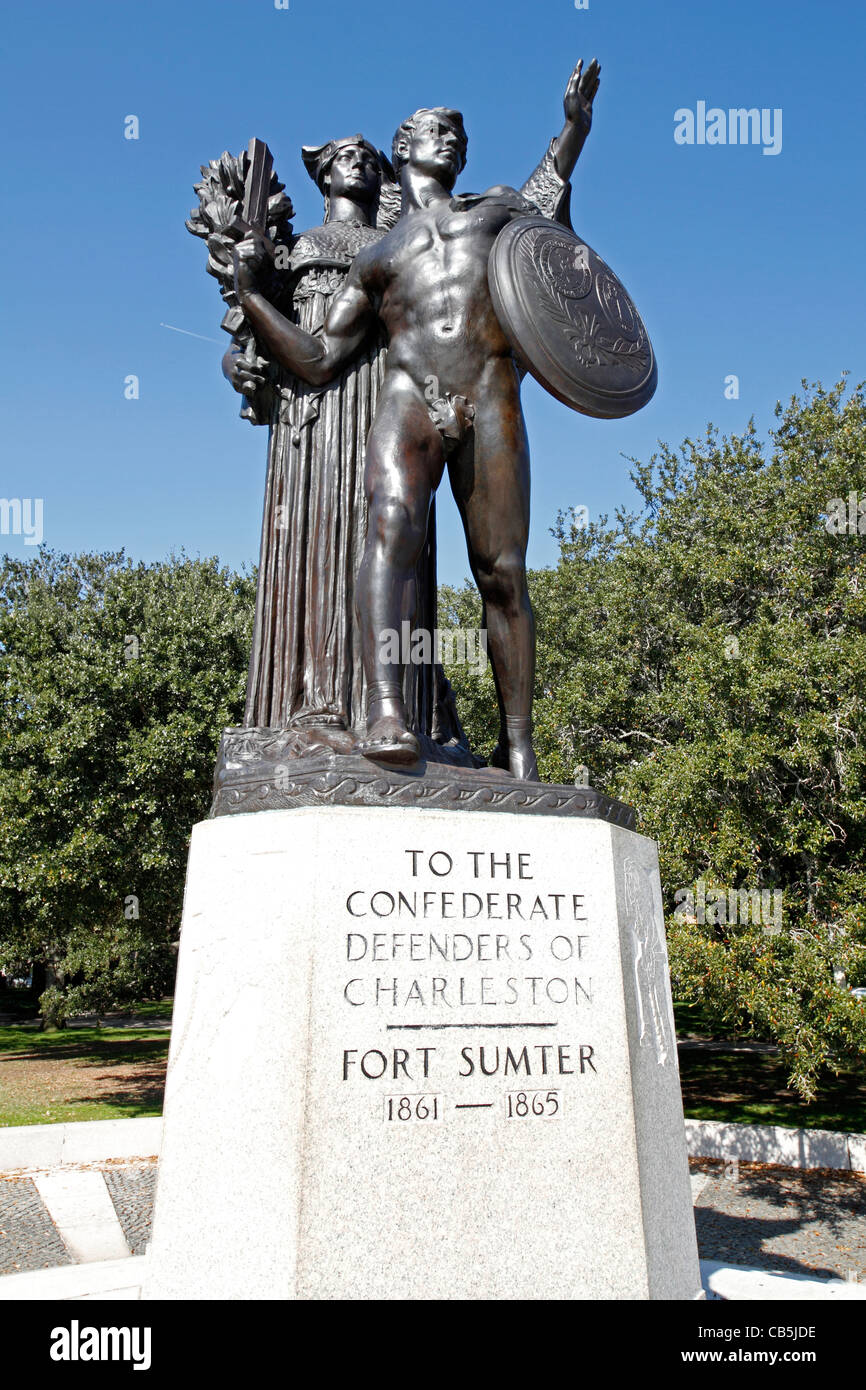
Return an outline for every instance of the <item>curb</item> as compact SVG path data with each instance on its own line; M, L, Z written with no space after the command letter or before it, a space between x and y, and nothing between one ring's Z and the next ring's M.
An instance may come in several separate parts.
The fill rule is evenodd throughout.
M0 1128L0 1173L21 1168L53 1169L64 1165L122 1158L151 1157L159 1154L162 1134L162 1116L151 1117Z
M693 1157L761 1163L795 1169L828 1169L866 1174L866 1135L817 1130L792 1129L687 1119L685 1123L688 1152Z
M124 1259L30 1271L0 1277L0 1301L140 1300L146 1278L147 1256L131 1256ZM771 1271L700 1260L700 1271L703 1290L708 1301L805 1301L828 1300L841 1301L866 1299L866 1288L856 1284L835 1280L823 1280Z
M805 1301L828 1300L837 1301L866 1300L866 1287L856 1282L837 1279L819 1279L813 1276L792 1274L786 1272L726 1264L720 1261L700 1260L702 1284L708 1301Z
M126 1258L21 1272L0 1277L0 1301L139 1300L146 1269L146 1256L127 1256Z

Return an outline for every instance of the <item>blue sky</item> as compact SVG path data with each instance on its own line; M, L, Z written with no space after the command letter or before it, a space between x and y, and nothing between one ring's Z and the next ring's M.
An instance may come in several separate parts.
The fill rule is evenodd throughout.
M847 367L855 380L865 376L863 85L866 15L860 4L798 0L593 0L581 11L569 0L441 0L433 6L394 1L294 0L282 11L270 0L157 0L45 4L8 9L2 96L6 167L1 495L44 499L45 543L64 551L124 549L135 558L156 559L181 548L237 566L257 556L267 434L238 419L238 399L219 374L225 336L216 282L204 273L204 245L184 230L200 162L266 138L296 208L296 231L321 220L320 197L300 164L299 146L359 130L387 149L396 123L422 103L457 106L464 111L470 142L463 191L524 179L562 123L562 92L576 58L598 56L604 67L594 126L574 178L574 227L624 278L648 326L659 358L660 386L651 406L625 422L594 421L570 411L528 381L523 393L533 455L532 565L552 563L557 552L548 531L558 508L585 504L594 515L635 499L624 454L647 458L660 438L675 444L711 421L736 432L753 413L763 431L803 377L832 383ZM674 142L674 112L702 101L717 107L782 108L782 150L769 157L757 146L681 146ZM469 569L452 502L440 500L440 579L458 583ZM124 117L139 116L140 139L124 140ZM20 536L0 539L13 554L32 555ZM139 400L124 399L124 378L140 378ZM739 400L725 399L726 375L739 376Z

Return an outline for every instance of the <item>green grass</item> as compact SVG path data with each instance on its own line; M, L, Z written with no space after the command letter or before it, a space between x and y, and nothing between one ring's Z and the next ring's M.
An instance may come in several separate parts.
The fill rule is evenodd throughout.
M75 1103L51 1102L47 1104L0 1104L0 1128L52 1124L62 1124L83 1121L112 1120L127 1118L139 1118L162 1115L162 1105L161 1100L150 1105L91 1101Z
M820 1078L817 1099L808 1105L787 1085L788 1067L779 1055L711 1052L690 1049L679 1052L684 1111L687 1118L728 1122L861 1133L866 1132L866 1078L862 1068L843 1070L838 1077L826 1071Z
M166 1018L170 1020L172 1016L173 999L169 997L158 1000L137 1002L124 1009L118 1010L119 1014L130 1015L145 1020L150 1020L156 1018Z
M678 1001L674 1001L674 1011L677 1039L699 1038L722 1041L734 1038L745 1041L764 1041L761 1037L743 1032L739 1033L728 1025L720 1025L713 1021L703 1005Z
M866 1066L848 1066L837 1076L825 1070L819 1079L817 1100L807 1105L787 1084L789 1066L780 1055L681 1049L679 1057L685 1117L726 1122L866 1133ZM674 1009L678 1039L706 1039L714 1041L757 1042L762 1039L743 1033L733 1037L733 1030L713 1024L701 1005L675 1002Z
M160 1115L162 1111L164 1069L170 1035L168 1029L73 1028L49 1033L40 1032L36 1023L0 1026L0 1127Z
M37 999L27 991L7 990L0 993L0 1016L5 1015L15 1022L32 1022L38 1024L39 1019ZM139 1018L143 1021L165 1018L171 1020L173 1003L172 996L157 1000L135 1001L105 1014L102 1017Z
M37 1054L59 1060L78 1060L111 1063L129 1061L128 1044L152 1045L164 1049L169 1036L169 1029L92 1027L68 1029L50 1032L40 1032L38 1024L28 1023L0 1026L0 1053L24 1053ZM137 1058L149 1050L143 1045L135 1048Z

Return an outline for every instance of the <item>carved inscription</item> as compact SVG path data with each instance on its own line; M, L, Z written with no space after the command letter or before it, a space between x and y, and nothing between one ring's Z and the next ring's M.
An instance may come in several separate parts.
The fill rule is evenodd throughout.
M383 1120L389 1126L435 1125L475 1110L516 1123L559 1119L567 1110L574 1087L594 1085L602 1064L592 1039L593 950L586 896L564 870L562 883L540 882L531 855L518 849L423 850L409 846L395 849L393 879L350 888L343 903L341 1007L353 1034L339 1056L340 1081L369 1095L375 1091ZM369 1022L369 1043L360 1042Z

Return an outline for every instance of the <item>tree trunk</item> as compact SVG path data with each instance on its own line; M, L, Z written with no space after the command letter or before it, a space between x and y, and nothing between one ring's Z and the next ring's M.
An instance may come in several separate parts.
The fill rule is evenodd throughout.
M45 988L38 1000L41 1017L41 1031L54 1031L66 1028L66 1002L63 992L64 977L56 970L54 961L49 959L45 964Z

